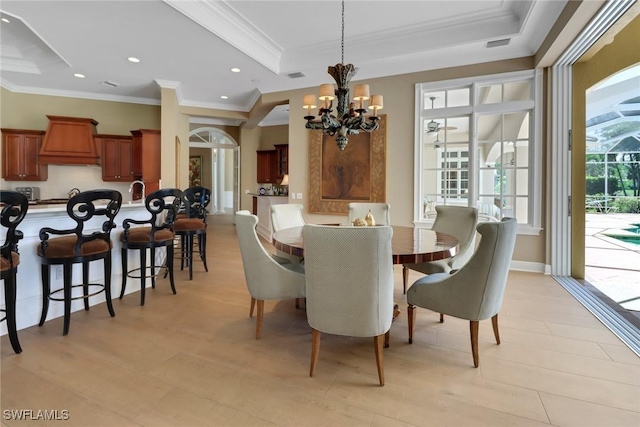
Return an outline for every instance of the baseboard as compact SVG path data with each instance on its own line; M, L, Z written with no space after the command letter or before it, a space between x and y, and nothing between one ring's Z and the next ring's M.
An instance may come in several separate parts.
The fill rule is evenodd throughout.
M541 273L548 274L546 266L542 263L522 261L512 260L510 266L510 270L519 271Z

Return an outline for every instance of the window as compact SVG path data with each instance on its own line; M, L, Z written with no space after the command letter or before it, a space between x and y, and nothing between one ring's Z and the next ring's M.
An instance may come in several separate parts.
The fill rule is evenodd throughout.
M540 229L540 164L539 119L536 107L540 98L541 71L530 71L458 80L420 84L416 85L417 110L416 115L416 143L415 224L426 224L432 220L436 205L474 206L478 208L481 220L498 221L503 217L514 217L518 220L520 233L537 233Z

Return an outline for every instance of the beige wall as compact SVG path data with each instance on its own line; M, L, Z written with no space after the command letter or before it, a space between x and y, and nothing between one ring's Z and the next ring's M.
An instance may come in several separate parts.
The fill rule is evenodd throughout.
M289 140L289 125L276 125L274 126L270 126L262 127L262 133L260 145L259 150L267 150L274 149L274 145L283 144L288 144Z
M586 141L586 91L595 84L616 73L640 62L640 52L638 40L640 39L640 16L636 16L632 21L617 34L614 39L611 35L604 36L613 38L612 43L603 46L597 53L587 52L590 60L576 63L573 68L573 87L572 124L574 145L572 151L572 213L584 213L586 185L585 181ZM584 215L574 214L572 218L572 276L576 278L584 278L585 251L585 220Z

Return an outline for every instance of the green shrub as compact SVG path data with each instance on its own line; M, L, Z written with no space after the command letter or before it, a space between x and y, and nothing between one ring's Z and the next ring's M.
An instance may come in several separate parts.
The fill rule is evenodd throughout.
M604 194L604 184L605 180L604 177L597 177L588 176L586 179L586 194L589 195ZM608 180L608 190L607 194L613 195L620 189L619 182L617 179L610 177Z
M640 213L640 198L628 197L617 197L612 205L616 208L616 212L621 213Z

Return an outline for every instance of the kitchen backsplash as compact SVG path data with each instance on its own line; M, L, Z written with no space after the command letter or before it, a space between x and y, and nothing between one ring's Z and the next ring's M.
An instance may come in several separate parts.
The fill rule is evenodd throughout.
M73 188L77 188L83 191L97 189L114 189L120 191L123 197L123 201L129 201L131 197L128 191L130 183L106 182L102 180L102 170L100 166L94 166L48 165L48 181L2 181L1 185L2 189L10 190L14 190L18 187L40 187L40 199L60 198L64 198L68 197L68 192Z

